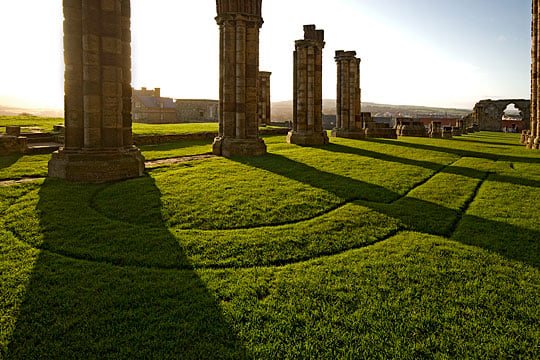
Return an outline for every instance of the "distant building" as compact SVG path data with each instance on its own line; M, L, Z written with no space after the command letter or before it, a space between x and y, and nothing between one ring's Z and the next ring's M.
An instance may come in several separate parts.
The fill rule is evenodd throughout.
M521 115L507 115L505 114L502 118L502 130L505 132L519 133L522 131L523 127L523 120Z
M137 123L149 123L153 124L162 123L175 123L177 117L176 110L176 106L172 98L162 98L160 92L160 87L153 90L148 90L144 87L139 90L134 89L132 97L132 107L133 121Z
M219 100L192 100L178 99L176 102L176 118L178 123L218 122L218 112Z

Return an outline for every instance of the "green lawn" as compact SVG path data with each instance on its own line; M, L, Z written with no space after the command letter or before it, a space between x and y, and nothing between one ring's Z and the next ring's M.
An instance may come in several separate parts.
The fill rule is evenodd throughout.
M143 178L103 185L72 184L56 179L41 179L28 183L0 187L0 354L2 358L25 359L147 358L166 359L336 359L387 358L412 359L540 358L540 152L525 150L515 135L483 132L451 140L413 138L358 141L332 138L330 146L307 148L286 144L283 136L264 137L270 154L256 158L214 158L149 169ZM0 156L0 180L45 176L48 156ZM211 151L210 142L198 141L142 147L147 160L201 154Z
M65 119L59 118L51 118L28 116L0 116L0 134L5 132L5 126L19 126L23 127L23 131L33 128L48 132L53 130L53 126L56 125L63 124Z
M198 123L176 124L149 124L133 123L133 133L138 135L161 134L178 134L198 132L218 132L218 123ZM5 127L13 125L18 126L22 126L25 128L38 128L44 131L53 131L53 125L64 124L64 119L60 118L51 118L27 116L0 116L0 132L5 133Z

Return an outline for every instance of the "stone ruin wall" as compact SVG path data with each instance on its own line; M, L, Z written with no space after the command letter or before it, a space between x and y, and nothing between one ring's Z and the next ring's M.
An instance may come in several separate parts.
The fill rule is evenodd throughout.
M176 121L180 123L196 123L218 122L219 108L219 102L216 100L176 100Z
M522 121L523 130L530 130L530 123L528 120L531 115L531 103L529 100L521 99L509 99L507 100L483 100L475 105L472 115L475 123L478 124L480 131L502 131L502 119L505 110L509 105L514 104L516 108L520 110L522 114L523 122Z

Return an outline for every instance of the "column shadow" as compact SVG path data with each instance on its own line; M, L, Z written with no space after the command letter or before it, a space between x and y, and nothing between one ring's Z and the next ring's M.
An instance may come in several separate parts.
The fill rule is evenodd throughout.
M393 141L382 139L366 139L365 141L388 145L398 146L422 150L439 152L443 152L460 156L479 158L496 161L518 162L525 163L540 163L540 157L524 157L507 155L493 154L475 151L434 146L425 144L419 144L397 141Z
M23 155L21 154L11 154L9 155L0 155L0 170L8 168L17 162Z
M120 199L150 210L151 219L138 225L127 224L101 217L103 224L95 223L100 217L87 203L89 190L96 186L72 184L48 178L40 189L37 210L39 216L39 233L43 235L40 255L33 269L8 347L6 357L12 359L54 358L59 359L115 358L198 359L240 359L248 357L246 350L223 314L218 301L193 269L174 236L170 233L156 210L161 208L160 193L150 176L135 180L137 190L145 193L139 200L131 198L131 194L120 195Z
M260 157L241 157L231 159L246 165L275 173L285 177L332 193L345 200L364 200L378 202L390 202L398 199L401 195L382 186L323 171L280 155L272 153L268 153Z
M353 200L360 205L364 206L399 220L403 223L405 229L425 233L447 237L465 244L476 246L499 254L509 259L517 260L538 268L540 267L540 231L532 230L522 227L465 214L467 203L460 209L452 209L433 203L409 196L404 197L383 187L359 181L342 176L325 172L276 154L268 154L262 157L254 158L237 158L233 160L289 178L333 193ZM467 168L456 169L458 174L480 179L485 179L487 173Z
M485 175L484 171L454 165L448 166L428 161L411 159L363 149L356 148L338 144L331 144L320 149L327 151L339 153L350 154L374 158L385 161L407 165L416 166L443 173L460 175L477 179L483 179ZM540 188L540 181L505 175L494 174L494 181ZM492 161L497 159L488 159Z

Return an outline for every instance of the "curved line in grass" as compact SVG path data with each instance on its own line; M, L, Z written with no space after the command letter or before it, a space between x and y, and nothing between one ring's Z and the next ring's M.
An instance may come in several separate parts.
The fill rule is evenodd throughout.
M461 157L449 164L442 167L429 176L415 184L405 193L401 196L389 202L375 202L359 198L352 198L333 206L310 217L292 221L286 221L275 223L260 225L246 226L232 227L213 229L187 228L189 229L175 229L172 227L175 231L184 232L194 231L201 232L220 232L244 230L253 230L267 228L274 228L284 226L299 224L317 219L318 218L329 214L357 201L364 201L369 203L384 204L388 204L390 205L408 196L411 192L425 184L437 175L441 173L446 169L452 166L462 159L464 158ZM142 226L140 223L128 221L110 217L101 210L96 203L96 199L100 193L104 191L114 184L110 184L98 190L92 194L88 205L90 209L101 215L111 221L137 226Z
M174 227L169 227L175 231L188 232L192 231L201 232L222 232L244 230L250 230L268 228L274 228L283 226L294 225L314 220L320 217L327 215L361 199L356 198L352 198L329 208L310 217L292 221L286 221L277 223L248 226L230 227L226 228L208 229L193 228L183 229L174 229ZM153 227L148 225L142 225L134 221L133 222L110 217L102 211L96 203L96 200L100 193L104 191L114 184L110 184L94 192L90 198L88 204L88 208L110 221L136 226Z
M21 239L12 233L18 240L33 249L46 252L69 259L77 261L83 261L100 264L104 264L116 267L125 268L141 268L153 270L170 271L170 270L179 271L208 270L245 270L257 268L272 268L296 265L322 259L341 255L353 251L370 247L382 242L387 241L403 232L409 231L401 227L392 231L382 238L357 246L353 246L349 248L333 252L323 252L312 257L303 257L295 259L271 261L263 264L258 264L240 265L236 266L232 265L205 265L183 266L161 266L130 263L125 263L119 260L81 256L80 254L75 254L68 251L62 251L34 246Z

